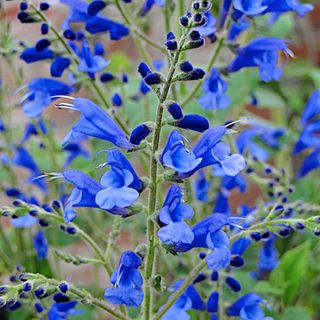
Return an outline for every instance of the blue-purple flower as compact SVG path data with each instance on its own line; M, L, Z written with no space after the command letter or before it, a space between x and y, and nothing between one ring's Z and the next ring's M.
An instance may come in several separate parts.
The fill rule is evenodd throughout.
M237 72L243 68L254 67L258 67L260 76L263 81L267 82L280 79L282 74L282 70L279 66L279 51L283 52L284 54L288 56L292 55L291 51L288 49L286 41L281 39L275 38L257 38L252 41L246 46L238 49L236 58L230 64L227 69L228 72Z
M48 320L70 320L69 316L77 315L78 314L82 313L82 311L80 310L75 310L76 304L77 306L77 301L69 301L67 302L53 303L48 313Z
M204 81L203 88L204 95L199 98L199 104L205 109L223 109L227 108L230 104L231 100L226 94L227 89L228 87L226 81L223 80L217 68L213 68L210 74L209 78Z
M45 259L47 257L48 253L48 247L49 245L44 232L43 231L39 231L34 235L33 240L33 246L37 254L37 257L41 260Z
M159 214L159 218L160 228L158 232L158 236L162 243L166 245L170 245L179 246L185 244L191 244L194 238L191 227L184 222L185 219L192 219L193 215L193 210L191 206L182 202L182 192L180 188L176 185L172 185L169 190L167 194L166 198L162 207Z
M143 279L138 269L142 262L141 258L135 253L131 251L125 251L122 255L119 262L118 266L111 276L110 280L114 287L106 289L104 295L105 298L112 303L118 305L125 305L131 307L138 307L142 303L143 299L143 293L142 289Z
M151 10L154 5L157 5L161 7L164 6L165 0L145 0L143 6L140 11L140 15L144 16L145 15Z

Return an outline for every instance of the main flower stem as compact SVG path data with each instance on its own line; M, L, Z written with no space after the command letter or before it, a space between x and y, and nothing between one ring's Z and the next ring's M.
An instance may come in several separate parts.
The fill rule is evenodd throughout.
M153 299L153 293L152 286L150 282L154 274L155 256L155 245L156 227L154 221L154 215L156 210L157 196L157 190L158 184L157 180L158 168L158 164L156 154L159 148L163 114L164 108L164 103L168 96L172 81L183 45L187 37L189 29L187 29L179 41L178 49L174 56L173 60L168 73L167 79L163 87L162 93L161 93L157 110L156 119L155 124L156 122L152 145L152 154L150 160L150 189L147 222L147 252L145 268L144 295L143 319L146 320L151 318Z

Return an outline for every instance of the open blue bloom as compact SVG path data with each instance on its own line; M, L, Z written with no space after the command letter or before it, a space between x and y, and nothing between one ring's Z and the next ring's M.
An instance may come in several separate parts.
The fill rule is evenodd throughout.
M320 120L316 120L316 121L310 123L305 126L294 148L293 153L296 154L300 153L300 152L309 147L316 147L316 148L320 147L319 130L320 132Z
M315 117L319 115L320 115L320 89L319 89L315 91L314 91L308 100L307 104L306 104L305 108L301 117L301 125L304 126Z
M86 25L86 30L92 34L94 34L102 32L109 32L111 41L112 40L116 40L117 41L128 35L129 35L130 31L129 28L124 25L114 21L105 17L98 16L94 16L87 20Z
M70 143L63 147L63 150L67 152L67 156L64 163L64 167L68 167L77 157L81 156L86 159L90 159L90 155L89 151L84 148L81 142L85 139L80 139L76 142Z
M205 109L223 109L227 108L230 104L231 100L227 95L226 97L226 92L228 87L226 82L221 77L219 72L217 68L213 68L210 74L209 78L204 81L203 88L204 95L199 98L199 104Z
M249 293L245 295L244 295L233 304L229 307L227 309L227 315L230 316L235 316L240 317L241 320L265 320L267 319L264 314L264 311L261 305L266 303L258 294L254 293Z
M208 36L210 39L216 32L216 23L217 21L215 17L213 16L208 12L207 11L204 15L207 19L206 23L204 25L197 27L196 27L191 30L195 30L199 32L202 38Z
M205 202L209 200L208 193L210 186L210 184L208 180L206 179L205 174L202 170L200 170L195 181L194 186L196 196L197 200Z
M175 245L179 246L183 244L191 244L194 238L191 228L184 222L184 219L191 219L193 216L193 211L192 207L187 204L182 203L182 192L180 188L176 185L172 185L169 190L163 205L160 211L159 216L159 220L161 227L158 232L158 236L162 243L169 245Z
M87 14L89 4L87 2L80 0L60 0L60 2L69 7L70 10L68 16L63 23L62 27L63 31L71 27L72 23L83 22L85 22L92 17Z
M299 16L303 17L304 16L314 8L313 5L309 4L301 4L299 0L263 0L263 5L264 3L267 7L264 13L282 13L290 11L292 11L296 12Z
M231 7L233 1L231 0L223 0L223 2L221 6L219 17L219 25L220 29L224 27L225 22Z
M275 245L275 239L277 239L273 236L263 243L263 245L259 251L259 259L257 265L259 269L260 272L265 272L272 271L278 264L278 254Z
M246 46L238 49L236 58L231 63L228 67L228 72L237 72L243 68L252 67L258 67L261 79L266 82L280 79L282 74L282 70L279 66L279 51L281 51L290 57L291 52L288 48L285 40L280 39L276 38L257 38L252 41Z
M242 17L237 21L232 23L228 33L228 39L229 41L233 41L237 40L237 39L243 31L247 30L250 26L250 23L248 19L244 17Z
M83 72L87 72L88 74L93 75L98 72L104 69L110 62L110 60L106 60L101 56L92 54L88 43L85 39L82 43L82 50L81 59L79 65L79 70Z
M260 14L266 10L267 8L267 6L263 4L264 0L234 0L234 8L238 11L249 16L252 16Z
M39 132L38 132L40 128L40 130L43 135L46 135L47 133L47 129L43 120L40 117L37 122L37 126L39 127L38 129L34 123L28 123L25 127L24 133L22 138L21 140L21 144L23 145L29 140L31 136L36 135L38 135Z
M198 310L204 310L205 304L201 297L193 285L189 285L186 289L180 296L176 302L168 310L161 318L161 320L190 320L190 315L186 312L191 309ZM183 283L183 278L169 288L170 291L177 291Z
M255 125L240 133L236 140L236 144L239 151L242 155L247 149L252 156L262 161L268 160L269 155L268 151L262 145L276 149L280 148L281 144L280 139L284 134L285 132L283 128L273 128L260 125Z
M103 187L96 195L95 200L99 207L106 210L117 211L117 207L121 209L129 206L139 198L139 194L142 190L142 183L129 162L122 154L121 152L116 149L112 149L107 151L108 162L106 164L110 165L111 169L103 175L100 182Z
M48 247L49 245L44 232L43 231L39 231L34 235L33 240L33 246L37 254L38 259L42 260L46 258L48 254Z
M71 183L74 187L67 201L64 212L65 221L69 222L75 219L76 215L74 208L80 207L84 207L99 208L95 200L96 195L99 191L103 189L102 185L101 185L93 179L84 173L78 170L67 170L62 173L55 176L58 178L64 178L67 182Z
M53 303L48 313L48 320L67 320L72 319L68 317L71 316L79 314L83 312L80 310L75 310L76 304L77 306L77 301L69 301L67 302Z
M173 130L169 136L166 144L160 158L161 163L166 167L170 168L180 173L188 172L196 168L200 163L202 159L200 158L196 158L195 154L191 151L186 148L185 143L185 139L177 130Z
M37 48L31 47L29 48L27 48L21 53L20 58L26 62L27 63L32 63L48 59L53 59L55 55L54 52L47 48L43 50L39 51L35 49Z
M41 175L42 173L40 169L30 153L23 147L22 146L16 148L15 153L13 158L13 162L16 166L20 166L30 171L31 175L27 181L29 184L33 184L38 187L43 191L46 192L47 188L46 184L43 180L39 179L33 179Z
M143 6L140 11L140 15L144 16L145 15L151 10L154 5L157 5L161 7L164 6L165 0L145 0Z
M71 87L63 82L47 78L36 78L31 81L27 84L19 89L18 90L28 89L28 91L21 100L21 102L23 105L23 110L26 116L32 117L36 117L40 115L45 108L56 98L51 98L52 96L61 95L68 95L73 91Z
M131 307L138 307L142 303L143 299L143 291L142 289L143 279L138 269L142 262L140 257L135 253L131 251L125 251L122 255L119 262L118 266L111 276L110 280L114 287L106 289L104 295L105 298L112 303L118 305L125 305Z
M320 148L317 148L305 158L301 167L298 174L298 178L299 176L300 178L306 175L313 170L320 168Z
M72 129L64 139L63 141L63 145L67 145L68 143L72 142L80 136L86 135L88 136L92 136L99 139L106 140L121 148L127 149L131 149L133 147L125 134L112 118L98 106L91 101L87 99L81 98L76 98L72 100L73 104L72 109L80 112L81 116L78 122L74 125ZM61 108L70 108L69 104L65 106L63 103L58 105Z

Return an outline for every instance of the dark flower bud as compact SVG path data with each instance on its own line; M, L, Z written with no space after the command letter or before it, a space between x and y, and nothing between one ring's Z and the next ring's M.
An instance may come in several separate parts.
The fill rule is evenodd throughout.
M60 292L56 292L53 296L53 300L57 303L68 302L70 299L64 294Z
M199 132L203 132L207 130L209 128L209 124L208 120L204 117L196 114L188 114L190 115L186 115L177 123L175 125L180 128L187 129Z
M134 128L133 131L131 133L130 138L130 142L135 145L139 145L141 142L143 140L152 132L154 128L150 125L143 123Z
M107 72L103 73L100 77L100 81L104 83L106 83L110 81L114 80L114 76L110 73Z
M192 31L191 31L189 35L190 39L193 41L199 40L201 37L200 32L196 30Z
M217 281L219 278L219 273L217 271L213 271L211 274L211 281Z
M46 289L42 287L38 287L38 288L34 290L34 293L36 297L40 299L45 298L47 294L47 290Z
M69 289L69 284L66 282L61 282L58 286L59 290L63 293L66 293Z
M24 206L24 202L18 199L16 199L12 201L12 205L17 208L23 207Z
M313 234L318 237L320 236L320 230L317 230L313 231Z
M197 23L201 22L203 18L203 15L200 13L196 13L193 17L194 21Z
M11 299L13 300L9 300L7 303L7 306L10 311L12 311L16 310L22 306L21 302L18 301L14 299Z
M261 234L261 239L265 240L269 239L270 235L270 232L268 231L265 232Z
M193 68L192 64L188 61L185 61L181 63L180 66L179 65L181 71L187 73L192 71L193 69Z
M244 265L244 261L242 257L240 256L236 256L232 258L230 264L232 266L238 268L242 267Z
M205 75L205 71L200 68L195 68L195 69L188 73L181 73L177 75L174 79L174 81L191 81L198 80L202 79Z
M195 10L199 10L200 6L200 5L199 1L194 1L192 4L192 9Z
M3 210L1 214L1 215L5 217L9 217L11 214L12 213L8 210Z
M205 42L203 38L201 38L195 41L189 41L183 46L182 50L186 50L199 48L199 47L203 46Z
M143 78L145 78L149 73L150 75L151 71L147 64L143 62L142 62L139 64L138 71L142 77Z
M38 222L41 227L48 227L49 226L49 222L43 219L39 219L39 221Z
M289 236L291 232L290 233L290 229L286 228L283 229L279 231L279 236L283 237L287 237Z
M124 83L128 83L129 82L129 78L127 74L122 74L121 81Z
M77 232L77 228L72 226L68 226L70 227L66 227L66 231L65 229L66 233L68 233L70 235L75 235Z
M181 107L175 102L170 102L167 106L167 110L170 114L175 120L179 120L183 118L183 113Z
M21 2L20 5L20 10L23 11L27 10L28 8L28 3L26 2Z
M202 261L206 256L206 253L202 252L199 253L199 257Z
M42 313L44 310L44 308L40 302L36 302L34 305L34 308L37 313Z
M152 85L156 85L161 83L162 82L161 77L158 73L154 72L150 72L152 73L147 74L145 78L144 77L144 81L147 82L145 83L151 86Z
M57 211L60 211L62 206L61 207L61 203L57 200L53 200L51 204L52 208Z
M106 7L106 3L104 1L96 0L90 3L88 7L88 15L92 16L96 16L95 15Z
M40 52L44 50L50 46L51 42L47 39L41 39L36 43L35 47L36 51Z
M205 274L202 273L198 274L198 275L193 282L193 284L194 284L204 281L206 278Z
M211 2L209 1L202 1L201 6L201 8L205 11L209 11L211 8Z
M273 172L272 169L273 168L267 167L265 169L265 173L270 174Z
M69 66L71 62L70 59L63 57L57 57L52 63L50 68L50 72L52 77L61 77L63 73Z
M6 305L6 300L4 298L0 298L0 309L4 308Z
M211 313L215 313L218 312L219 304L219 293L217 292L213 292L210 296L207 303L208 307L207 306L207 311Z
M167 42L169 40L174 40L176 38L173 32L168 32L170 33L167 33L166 38Z
M169 51L175 51L177 49L178 45L176 41L174 40L170 40L166 42L166 46Z
M0 287L0 295L5 294L8 290L8 286L4 285L3 285L1 286Z
M305 226L303 223L299 222L298 221L295 225L295 228L298 230L302 230L306 227Z
M31 23L38 22L39 20L39 19L35 17L35 16L24 11L20 12L19 12L17 16L18 20L22 23Z
M255 170L253 168L249 167L246 169L246 173L249 174L253 172Z
M117 93L113 95L112 98L112 102L113 106L120 107L121 107L123 102L121 96Z
M23 285L22 289L24 292L28 292L32 290L33 286L34 285L30 282L25 282Z
M180 17L180 24L185 27L187 27L189 23L189 20L187 16L184 16Z
M258 232L252 232L250 235L250 236L252 240L257 242L261 240L261 234Z
M18 279L23 282L27 281L29 279L27 275L28 274L22 273L18 276Z
M76 39L76 34L70 29L66 29L63 34L64 38L65 38L72 41Z
M29 214L34 217L38 216L38 211L35 209L33 209L29 211Z
M237 292L241 291L241 286L240 284L235 278L231 277L227 277L225 281L226 281L226 283L230 288L232 290L235 292Z
M15 275L11 275L9 278L10 282L17 282L18 280L18 279Z
M275 208L276 211L283 211L284 209L283 205L277 205Z
M40 5L40 9L41 11L45 11L49 9L50 7L50 5L49 4L45 2L41 2Z
M49 27L47 23L42 23L41 26L41 34L44 35L48 34L49 30Z

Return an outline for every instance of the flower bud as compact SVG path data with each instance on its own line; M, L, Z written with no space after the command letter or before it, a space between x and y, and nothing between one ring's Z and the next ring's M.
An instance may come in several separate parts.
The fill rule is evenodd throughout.
M142 123L132 130L130 137L130 142L135 145L139 145L143 139L144 140L154 129L154 125L151 125L151 123Z
M40 52L44 50L50 46L51 44L51 42L47 39L41 39L36 43L35 47L36 51Z
M49 9L50 7L50 5L46 2L41 2L40 5L40 9L41 11L45 11Z
M59 290L63 293L66 293L69 289L69 284L66 282L61 282L58 286Z
M229 288L235 292L237 292L241 291L241 286L239 282L234 278L232 277L227 277L225 281L226 281L226 283L229 287Z
M181 63L180 66L179 65L181 71L187 73L192 71L193 69L193 68L192 64L188 61L185 61Z
M143 62L142 62L139 64L138 71L142 77L143 78L145 78L150 72L151 74L151 71L147 64Z
M88 12L88 15L93 16L97 15L97 13L104 9L106 7L106 3L104 1L96 0L94 1L93 1L89 4L87 12Z
M176 126L180 128L187 129L199 132L203 132L207 130L209 128L209 124L208 120L204 117L196 114L188 114L190 115L185 115L182 119L175 123L175 127Z
M114 80L114 76L110 73L107 72L103 73L100 77L100 81L104 83L106 83L110 81Z
M178 120L182 119L183 117L183 113L181 107L175 102L169 102L167 105L167 110L173 118L173 119Z

